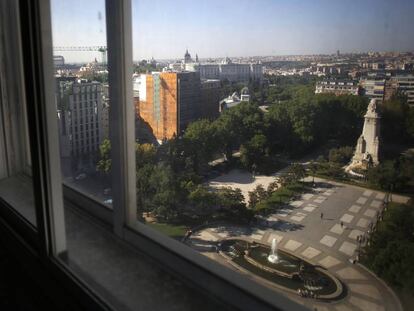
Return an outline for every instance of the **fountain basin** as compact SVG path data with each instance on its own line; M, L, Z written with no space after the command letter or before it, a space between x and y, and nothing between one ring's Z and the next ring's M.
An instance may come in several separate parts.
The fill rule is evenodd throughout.
M342 283L334 276L326 270L318 266L315 266L308 262L286 251L278 250L276 255L273 252L269 246L261 243L251 242L241 239L235 239L231 238L226 240L222 240L220 244L220 254L226 258L234 265L241 269L269 282L277 287L290 292L298 293L299 290L304 290L311 291L318 299L327 300L336 300L342 298L345 293ZM267 258L273 255L278 257L274 263Z

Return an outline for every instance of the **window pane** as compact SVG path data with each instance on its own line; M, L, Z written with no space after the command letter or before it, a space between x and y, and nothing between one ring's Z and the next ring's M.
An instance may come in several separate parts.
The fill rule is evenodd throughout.
M405 90L404 78L413 80L413 52L402 52L403 41L378 28L378 22L367 25L360 18L341 13L350 10L346 4L328 5L317 0L318 5L285 1L158 1L134 0L133 5L134 102L136 109L136 154L137 220L215 261L312 309L329 309L328 301L337 300L337 308L360 309L360 303L372 302L371 309L399 304L395 294L373 275L371 269L400 293L400 280L392 277L394 260L391 249L398 246L408 252L413 248L411 227L404 235L398 229L393 244L385 241L408 210L409 199L413 192L413 153L407 149L413 142L412 98L413 88ZM389 10L388 4L368 13L373 19ZM398 10L408 21L409 15L403 11L413 6L405 3ZM401 52L367 52L379 47ZM179 244L170 241L171 248L185 252ZM396 186L404 195L389 195ZM387 214L387 206L395 207L396 215ZM404 236L404 247L397 242L399 234ZM407 256L399 268L411 262ZM138 230L149 232L144 226L137 225ZM381 248L389 246L389 254ZM389 203L391 197L397 202Z
M55 94L60 142L60 150L63 181L66 186L77 189L89 197L111 207L111 177L109 171L110 164L109 157L110 144L109 139L109 122L108 118L109 110L108 75L106 64L106 29L104 7L104 1L94 1L87 12L70 1L52 1L53 35L53 41L56 88ZM73 14L60 15L65 11Z
M55 69L57 121L59 125L60 147L64 193L67 254L62 260L105 301L109 303L117 310L164 310L173 306L178 310L206 310L217 304L177 280L154 264L150 259L130 248L113 234L115 213L112 207L112 175L116 173L111 165L110 120L110 107L123 104L112 100L109 95L108 72L106 61L107 34L105 1L65 1L53 0L52 5L52 23ZM119 2L113 1L113 7ZM159 299L161 293L164 299Z

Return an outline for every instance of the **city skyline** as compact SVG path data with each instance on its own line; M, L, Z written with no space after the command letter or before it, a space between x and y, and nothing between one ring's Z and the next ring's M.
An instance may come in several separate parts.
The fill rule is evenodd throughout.
M338 50L344 53L351 52L384 51L407 51L414 50L414 34L410 30L414 28L414 20L409 17L414 8L414 3L410 1L375 1L369 0L347 3L320 0L311 3L307 1L230 1L199 1L195 3L187 0L176 3L162 0L150 1L132 1L133 39L133 60L154 58L159 59L167 59L182 58L186 47L194 57L197 52L200 58L235 57L281 55L333 54ZM105 12L103 0L62 2L52 0L52 21L55 46L106 45ZM99 53L85 52L68 53L60 52L68 62L85 62L95 58L100 59Z

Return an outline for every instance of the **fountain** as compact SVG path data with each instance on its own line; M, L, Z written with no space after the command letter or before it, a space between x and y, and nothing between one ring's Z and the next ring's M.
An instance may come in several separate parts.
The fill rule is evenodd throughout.
M278 259L277 252L277 242L275 238L273 238L271 246L271 252L267 258L269 262L273 263L273 264L277 263Z
M274 237L270 246L255 241L251 242L247 240L238 238L231 238L220 241L219 253L233 264L243 271L249 272L271 283L275 286L294 293L305 293L320 300L336 300L341 298L345 293L342 283L333 275L319 266L316 266L284 250L278 250L277 240Z

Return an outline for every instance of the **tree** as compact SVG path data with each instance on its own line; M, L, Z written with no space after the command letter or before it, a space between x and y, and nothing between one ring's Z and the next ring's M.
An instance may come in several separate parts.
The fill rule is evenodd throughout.
M250 169L254 166L260 169L267 162L268 152L267 143L267 139L265 135L261 134L256 134L251 140L246 143L242 144L240 150L240 160L244 167Z
M279 187L279 185L277 181L274 181L272 182L268 185L267 190L268 196L269 196L276 191Z
M138 169L148 164L155 164L156 160L156 148L151 144L139 144L137 143L135 147L136 153L136 165L137 169Z
M306 172L302 164L298 163L293 163L288 169L288 175L289 173L292 177L292 180L295 182L300 181L306 176Z
M309 170L311 171L312 177L312 185L316 184L315 183L315 176L317 169L317 164L312 160L309 165Z
M334 148L329 151L329 162L332 162L340 164L346 164L350 161L352 157L354 152L353 148L349 146L344 146L346 147Z
M153 194L151 202L150 201L152 211L160 218L167 221L174 221L180 214L180 209L184 207L186 197L187 193L181 188L173 171L170 167L159 163L155 168L149 179L149 184L152 188Z
M296 181L293 178L292 174L289 174L287 171L279 176L279 181L283 188L284 187L290 185Z
M275 153L283 151L290 152L292 149L295 142L296 138L293 132L291 121L288 112L288 106L283 104L280 104L271 106L268 112L265 116L264 123L265 121L265 134L269 139L269 143L271 151Z
M105 139L101 144L99 147L100 159L97 164L97 170L107 175L110 174L111 170L111 144L109 140Z
M407 190L408 185L414 181L414 158L411 156L404 156L395 160L390 160L382 162L380 165L373 167L368 170L367 175L368 182L374 185L378 186L382 189L388 191L400 191Z
M207 166L208 162L212 160L214 155L219 152L219 146L220 148L217 132L210 121L206 119L201 120L190 123L186 130L184 135L184 139L188 140L189 145L192 149L190 153L195 164L195 169L198 173L203 167Z
M148 164L136 170L136 185L137 205L137 209L138 213L148 212L152 211L152 206L151 204L152 198L156 191L155 186L150 183L151 177L154 171L154 165Z
M194 190L189 193L188 200L193 209L195 214L199 216L211 216L218 207L219 201L218 195L206 186L201 185L197 185Z
M254 191L249 191L248 194L249 198L248 202L248 206L253 209L260 201L256 191L252 190Z
M394 286L405 289L414 295L414 237L413 233L414 211L412 205L399 205L393 204L391 208L385 213L384 218L377 230L371 235L371 244L363 249L363 259L366 265L370 267L374 272Z
M225 110L214 123L218 139L222 148L223 153L225 153L227 159L231 159L232 155L232 150L239 147L242 143L250 140L254 135L262 132L263 118L263 112L255 105L251 103L243 102L235 107Z
M265 200L268 198L269 194L265 189L262 184L258 184L255 188L254 190L248 192L249 196L249 206L250 208L254 208L256 205L257 204L264 200Z
M410 108L408 112L405 123L407 133L409 137L413 142L414 138L414 109Z
M381 135L385 140L393 143L398 142L403 142L408 136L406 124L406 120L409 115L409 108L404 97L398 95L393 97L389 100L382 103L381 108L382 115L381 126Z
M251 211L247 210L246 205L244 202L244 197L240 188L233 189L229 187L225 187L218 190L219 197L219 201L220 209L226 216L235 220L236 221L242 221L240 220L248 221L251 219L252 215Z

